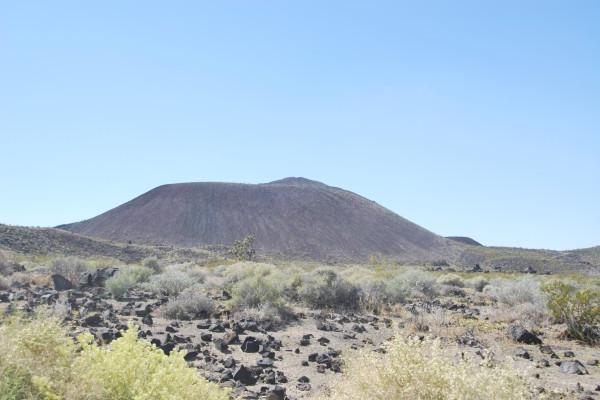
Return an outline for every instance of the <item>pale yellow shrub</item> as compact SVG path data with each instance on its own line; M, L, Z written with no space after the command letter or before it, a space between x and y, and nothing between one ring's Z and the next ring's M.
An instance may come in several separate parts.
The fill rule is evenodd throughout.
M188 367L181 352L176 351L167 356L159 349L147 342L138 340L138 329L133 326L107 348L95 346L92 335L87 333L80 336L80 350L58 319L48 314L29 320L13 317L3 321L0 327L0 400L192 400L228 400L228 392L200 377L195 369Z
M347 371L342 379L336 382L329 393L322 399L341 400L361 400L365 399L376 400L482 400L486 399L509 400L532 399L525 380L507 365L493 366L472 364L467 361L456 361L443 349L438 341L420 341L398 337L387 345L387 353L383 356L374 352L364 352L358 357L347 361Z
M75 347L65 328L61 326L60 321L56 318L45 315L27 322L14 317L6 320L0 328L0 357L4 370L12 371L31 386L30 390L36 392L44 394L47 398L52 398L65 390L66 384L70 379L70 365L75 355ZM24 392L29 390L23 387Z
M147 342L138 340L138 328L131 326L122 337L111 343L110 348L101 348L93 344L89 334L83 335L80 339L83 349L74 366L80 381L79 390L91 393L100 393L101 399L120 400L134 399L139 400L175 399L182 400L228 400L228 392L200 377L194 369L189 367L183 357L183 353L176 351L167 356L159 349Z

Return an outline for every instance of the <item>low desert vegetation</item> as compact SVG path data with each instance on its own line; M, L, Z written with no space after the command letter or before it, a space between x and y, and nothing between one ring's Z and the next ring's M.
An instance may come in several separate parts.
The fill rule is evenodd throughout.
M296 288L299 298L306 304L313 308L329 308L353 310L358 308L359 304L359 288L355 285L342 277L334 270L330 268L319 268L314 271L303 276L300 285Z
M2 276L0 276L0 290L7 290L10 288L11 284L10 280Z
M75 400L118 400L133 399L148 400L193 399L222 400L228 399L228 392L200 377L194 369L188 367L182 353L175 351L168 356L151 344L138 339L138 329L133 325L119 338L106 347L98 347L89 333L80 335L77 342L70 337L66 328L54 317L46 315L32 319L26 319L14 317L4 321L0 327L0 400L52 400L56 399Z
M438 278L438 282L439 284L461 288L465 287L465 282L462 277L456 274L445 274Z
M527 277L512 279L495 279L483 288L483 293L497 303L497 309L492 317L494 320L508 323L517 322L530 328L538 328L546 324L549 317L546 298L541 289L541 280L528 276Z
M236 259L240 261L250 261L254 259L256 255L256 250L255 252L254 245L255 239L253 235L249 235L241 240L236 240L229 250L230 255L231 255Z
M509 365L497 364L490 357L479 365L463 360L456 360L444 350L437 340L406 339L398 335L394 340L387 345L385 356L372 352L363 352L358 356L347 360L347 368L343 378L334 384L329 394L322 398L332 400L391 399L441 399L456 400L503 399L507 400L532 399L526 381Z
M509 334L509 327L518 324L547 343L577 339L579 345L598 345L600 317L600 287L597 280L570 275L551 276L530 274L470 273L397 265L384 259L373 260L373 265L327 266L309 262L279 262L229 261L200 264L193 262L173 264L165 260L147 259L136 265L120 266L115 274L104 283L107 293L96 287L78 289L87 299L73 303L62 293L55 297L47 296L50 274L55 272L76 277L94 264L84 259L56 259L51 270L36 267L0 277L0 291L5 290L2 302L13 302L18 291L35 293L37 304L49 304L55 312L51 318L8 318L0 324L0 400L35 399L94 400L186 398L221 399L228 394L198 377L197 370L187 368L176 348L190 350L192 341L167 343L175 348L170 356L137 337L150 337L169 354L162 335L166 325L187 336L186 327L201 323L180 323L172 320L198 320L226 331L245 326L246 333L277 331L302 325L311 346L322 336L331 340L328 331L341 331L347 344L364 343L365 351L355 358L345 345L334 342L331 349L341 349L346 365L336 358L331 368L340 366L344 374L334 386L328 399L350 400L367 398L378 399L531 399L526 382L509 364L497 362L483 351L489 342L513 347L524 345ZM142 318L143 333L132 327L120 337L113 334L121 330L124 316ZM89 328L105 346L97 346L89 335L78 336ZM241 340L228 345L233 358ZM383 340L395 332L394 339L379 348ZM199 358L191 363L202 370ZM87 322L90 317L100 318L101 322ZM417 335L421 340L407 339L407 335ZM7 308L6 315L20 309ZM453 346L463 346L463 355ZM60 321L70 321L67 328ZM108 328L113 333L104 338ZM203 339L202 345L212 345Z
M91 269L91 265L86 260L73 256L68 257L59 258L52 260L50 265L50 269L52 273L61 275L70 281L74 284L78 283L80 278L83 273Z
M570 338L578 340L590 344L596 344L600 339L600 332L597 325L600 321L600 290L595 287L579 287L575 284L558 281L553 281L543 285L543 291L547 296L547 304L551 314L556 322L566 324L566 335Z
M155 293L170 296L176 296L184 290L192 286L198 282L195 279L182 269L176 268L170 268L161 273L151 276L146 284L142 285L144 289L151 291Z
M175 297L170 299L163 307L162 312L165 317L172 319L178 319L187 320L201 318L207 318L214 312L215 308L214 301L204 294L199 286L192 286L185 289Z
M111 293L117 298L121 297L130 289L141 283L149 281L148 280L154 272L154 270L146 266L132 265L121 267L115 274L115 275L106 281L106 286Z

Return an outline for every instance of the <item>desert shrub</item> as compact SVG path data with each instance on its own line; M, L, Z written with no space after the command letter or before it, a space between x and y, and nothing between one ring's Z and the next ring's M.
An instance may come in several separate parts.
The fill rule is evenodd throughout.
M452 285L442 284L444 285L439 285L438 289L438 293L442 295L443 296L459 297L463 297L467 296L463 288Z
M464 282L463 278L458 275L454 274L446 274L448 275L443 275L437 279L439 284L446 285L461 288L465 286L465 282Z
M298 289L299 298L313 308L331 308L356 309L359 305L359 288L355 285L339 276L335 271L329 268L319 268L314 271L304 276L301 285Z
M255 239L253 235L250 235L241 240L236 240L229 250L229 253L238 260L243 261L250 261L254 259L256 252L254 248L254 243Z
M281 281L274 279L268 275L258 275L248 277L237 282L231 287L232 297L230 304L236 309L248 307L258 307L269 304L274 305L281 305L284 301L284 288Z
M25 371L21 368L14 366L5 366L0 359L0 400L32 400L39 399L41 395L36 388L32 381L32 377Z
M385 281L384 287L385 297L388 302L392 304L400 304L405 302L411 297L412 293L405 281L397 276L386 282Z
M10 265L10 260L8 256L4 251L0 250L0 274L5 273L5 269L8 269Z
M195 369L189 367L183 358L183 353L176 351L167 356L159 349L147 342L138 340L138 328L131 326L120 338L112 342L109 348L98 347L93 343L91 335L87 334L80 339L83 349L80 355L75 362L74 369L79 372L80 390L100 394L101 399L138 399L142 400L163 399L179 399L228 400L228 392L199 376Z
M77 257L70 256L62 258L54 259L51 263L50 269L52 273L61 275L66 278L74 284L78 283L82 274L92 268L91 267L90 264L86 261Z
M254 277L258 276L262 277L281 273L281 270L275 266L271 264L243 261L227 266L228 265L221 266L215 269L214 274L223 277L225 280L225 285L229 286L248 277Z
M46 286L50 285L50 275L37 272L15 272L7 278L11 284L16 285L22 286L26 285L39 286Z
M406 339L399 336L387 345L387 354L381 356L374 352L363 352L357 357L347 361L347 371L342 379L335 382L329 394L324 399L338 400L387 399L460 400L496 399L503 400L531 399L525 380L507 365L491 366L481 366L468 361L455 361L440 345L439 341L423 341Z
M124 266L117 271L114 276L108 279L105 284L109 291L117 298L121 297L131 288L140 283L148 281L148 280L153 273L153 270L147 267L135 265L130 266Z
M30 320L10 318L0 326L0 400L123 400L128 399L151 400L193 399L228 400L228 392L200 377L194 368L189 368L181 352L175 351L168 356L161 350L147 342L138 340L138 329L133 326L107 348L99 347L94 344L92 334L86 333L79 338L80 350L57 319L45 314Z
M579 288L574 285L558 281L553 281L543 286L543 291L547 296L547 305L553 318L558 322L566 324L568 336L574 339L580 340L587 343L596 343L600 338L598 334L597 324L600 322L600 290L593 288Z
M0 290L8 290L10 287L10 281L6 278L2 276L0 276Z
M386 266L390 264L377 263L382 259L371 255L370 260L371 263L376 263L373 269L369 269L362 267L351 267L340 271L339 274L343 279L358 287L359 291L359 305L361 309L371 312L379 312L382 307L387 304L387 294L385 290L385 280L388 275L392 274L391 267ZM301 274L299 277L301 282Z
M503 305L510 307L528 303L538 305L544 309L544 299L540 287L540 283L536 280L529 277L517 279L518 280L500 279L493 280L489 285L485 287L484 292L489 295Z
M204 268L197 266L189 266L189 267L185 269L186 274L191 278L197 283L204 283L207 275Z
M38 394L41 398L53 398L63 392L70 378L70 366L75 354L75 347L66 330L57 318L45 314L29 321L14 317L6 320L0 328L0 355L2 374L5 378L3 385L8 388L14 393Z
M234 313L233 316L236 321L245 320L252 320L261 324L261 326L266 328L269 324L271 329L276 329L282 327L292 316L289 310L283 305L264 304L255 308L240 309Z
M489 283L489 281L481 277L477 277L475 278L470 279L466 282L467 286L468 286L481 293L484 289Z
M430 297L436 294L436 281L430 273L420 270L412 269L399 274L386 282L386 291L388 298L391 302L398 303L404 302L408 297Z
M143 285L144 288L153 292L163 294L170 296L175 296L187 288L191 287L196 283L193 278L188 275L187 273L176 269L171 269L159 274L151 276L147 284Z
M530 277L527 277L516 280L502 279L497 279L490 282L490 284L484 287L483 293L498 302L498 309L491 317L494 321L519 322L531 328L541 325L547 321L547 309L545 300L538 281Z
M162 311L165 317L173 319L193 319L199 317L208 318L215 308L214 301L201 292L199 287L195 286L190 287L185 289L174 298L170 299L163 307Z
M156 272L160 271L161 268L157 258L155 257L148 257L143 260L142 264L143 266L152 270Z

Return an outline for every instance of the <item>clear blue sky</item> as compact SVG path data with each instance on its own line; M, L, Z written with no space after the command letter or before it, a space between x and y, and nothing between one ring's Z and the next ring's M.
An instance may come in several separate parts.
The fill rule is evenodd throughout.
M265 182L288 176L303 176L357 192L441 235L469 235L486 244L563 249L600 245L600 3L596 1L294 1L247 1L101 1L4 1L0 6L0 222L23 225L51 226L94 216L160 184L185 181Z

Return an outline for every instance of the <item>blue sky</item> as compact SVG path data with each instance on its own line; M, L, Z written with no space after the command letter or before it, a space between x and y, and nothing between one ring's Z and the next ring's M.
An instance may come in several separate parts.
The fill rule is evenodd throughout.
M374 200L422 226L442 235L469 235L486 244L563 249L600 245L600 10L597 1L489 1L254 1L124 2L13 1L0 4L0 222L23 225L50 226L92 217L160 184L187 181L266 182L288 176L302 176L352 190Z

